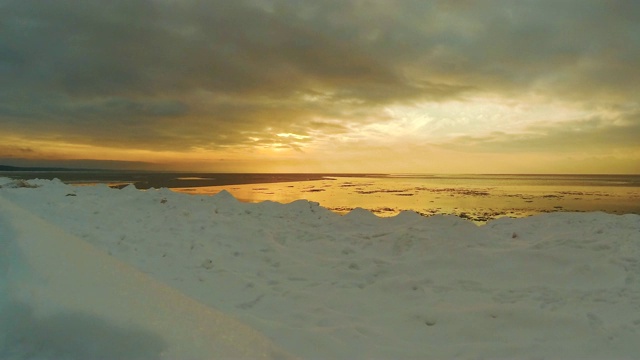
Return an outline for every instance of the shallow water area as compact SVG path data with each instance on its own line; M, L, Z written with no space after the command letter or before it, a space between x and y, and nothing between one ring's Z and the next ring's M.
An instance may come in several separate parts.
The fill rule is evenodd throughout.
M570 212L600 211L617 214L632 213L640 214L640 188L636 177L606 178L597 176L590 178L571 176L529 176L391 176L387 177L368 176L364 177L329 177L316 181L220 186L173 188L174 191L192 194L215 194L225 189L241 201L252 202L272 201L286 203L301 199L317 202L330 210L343 214L360 207L384 217L393 216L404 210L414 211L423 215L452 214L480 223L500 217L524 217L540 213L561 211Z

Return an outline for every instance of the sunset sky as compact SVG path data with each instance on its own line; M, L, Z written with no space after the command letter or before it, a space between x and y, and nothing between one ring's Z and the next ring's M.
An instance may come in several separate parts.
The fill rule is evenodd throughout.
M0 164L74 166L111 168L243 172L512 173L640 173L640 0L427 1L423 0L110 0L80 1L0 0Z

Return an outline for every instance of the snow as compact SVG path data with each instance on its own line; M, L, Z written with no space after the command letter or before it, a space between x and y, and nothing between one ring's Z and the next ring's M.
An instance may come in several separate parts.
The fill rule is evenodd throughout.
M286 358L285 353L279 350L259 332L214 309L203 305L114 258L52 224L38 217L4 197L0 197L0 213L2 217L2 283L0 341L0 359L44 358L49 359L159 359L190 359L230 357L265 358Z
M423 217L409 211L390 218L380 218L361 208L341 216L304 199L287 204L268 202L253 204L239 202L226 191L213 196L177 194L167 189L140 191L132 187L117 190L102 186L73 187L57 181L30 180L31 188L0 177L0 359L155 358L300 358L319 359L390 358L408 359L549 358L635 358L640 351L640 215L612 215L598 212L544 214L521 219L502 218L480 226L454 216Z

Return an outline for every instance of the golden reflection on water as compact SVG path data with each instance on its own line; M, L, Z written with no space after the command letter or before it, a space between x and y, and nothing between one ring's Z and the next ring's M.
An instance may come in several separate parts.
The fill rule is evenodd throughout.
M468 218L478 223L503 216L522 217L544 212L565 211L603 211L613 213L640 213L640 187L583 186L567 185L494 184L490 186L461 182L431 180L427 182L414 179L394 178L361 178L339 177L314 181L180 188L171 189L178 192L193 194L215 194L226 189L239 200L246 202L259 202L267 200L283 203L287 203L301 199L317 202L322 206L338 213L344 214L357 207L367 209L379 216L393 216L404 210L412 210L424 215L443 214L452 214Z

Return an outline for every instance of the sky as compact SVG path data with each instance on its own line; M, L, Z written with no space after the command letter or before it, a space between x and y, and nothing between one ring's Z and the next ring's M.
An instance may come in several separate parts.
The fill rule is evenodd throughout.
M640 173L640 1L630 0L455 0L441 1L411 0L90 0L76 1L0 0L0 164L228 172L511 173Z

